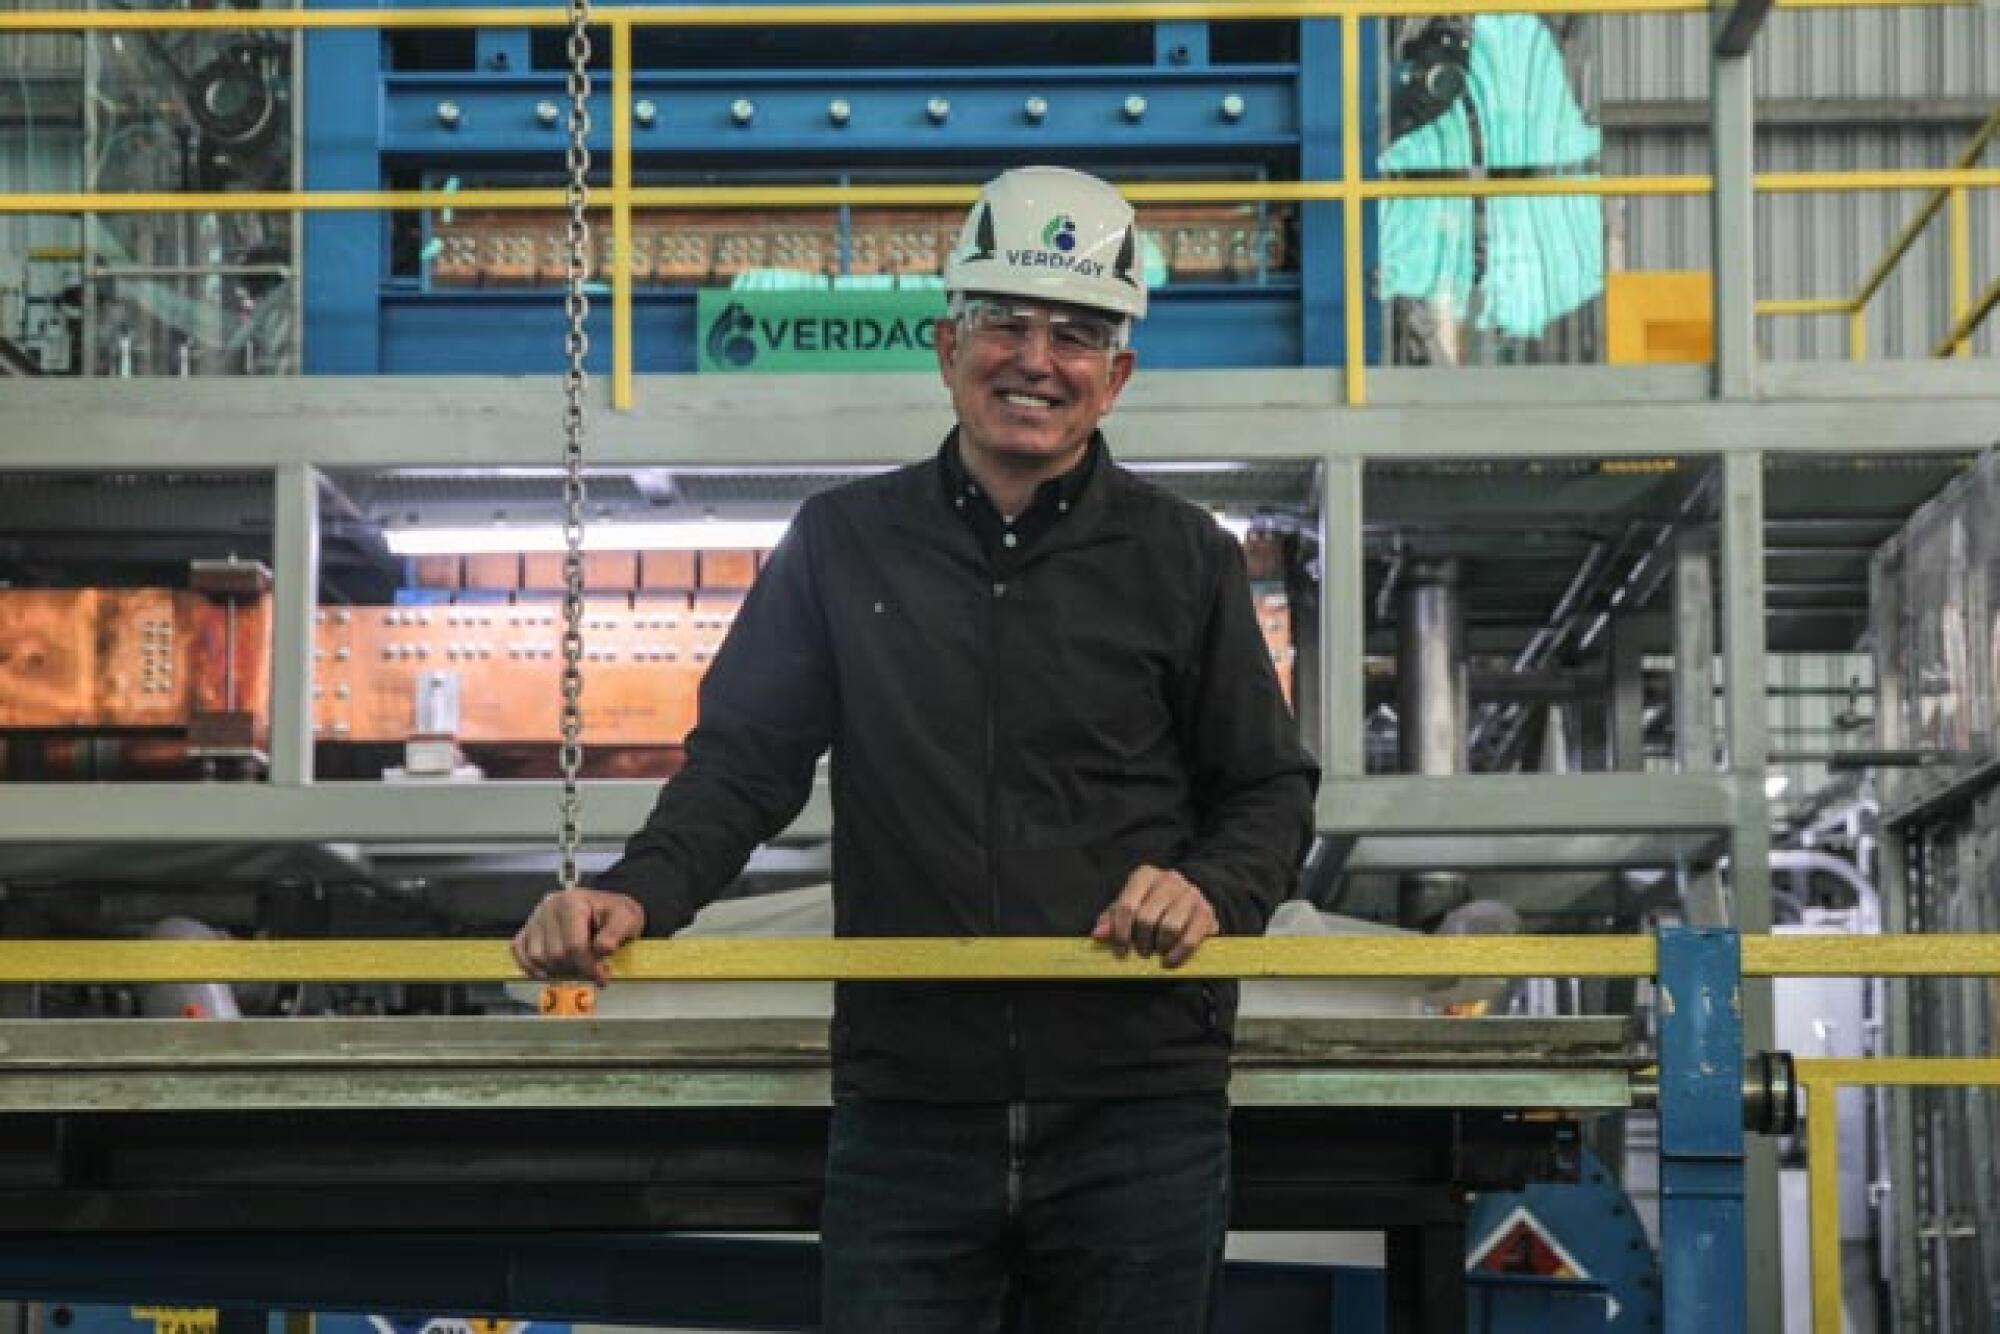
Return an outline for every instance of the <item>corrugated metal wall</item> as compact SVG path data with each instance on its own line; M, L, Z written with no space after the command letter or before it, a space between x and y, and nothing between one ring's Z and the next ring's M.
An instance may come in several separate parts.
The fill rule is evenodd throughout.
M1876 101L1911 114L1909 127L1789 124L1759 131L1756 164L1765 171L1827 171L1950 166L1971 131L1965 108L2000 103L2000 17L1993 10L1899 10L1775 12L1760 35L1753 57L1759 103L1831 103ZM1644 127L1647 109L1706 98L1705 16L1649 16L1599 22L1601 96L1623 113L1606 139L1606 173L1654 175L1708 171L1705 127ZM1851 296L1925 198L1919 193L1773 196L1759 199L1756 217L1760 297ZM1870 357L1925 357L1951 323L1946 219L1941 213L1869 306ZM1613 257L1630 269L1707 268L1711 241L1705 199L1646 199L1613 202ZM1846 321L1838 316L1770 318L1759 322L1763 353L1775 360L1842 358L1847 352ZM1970 193L1972 295L2000 276L2000 191ZM1979 356L2000 352L2000 334L1990 316L1974 343ZM1989 147L1986 163L2000 159L2000 149Z
M1752 52L1759 97L1833 99L1984 96L2000 98L2000 22L1988 8L1794 11L1772 12ZM1706 32L1711 19L1700 15L1652 15L1601 20L1602 88L1606 99L1681 100L1705 98L1707 89Z
M1838 297L1852 295L1922 202L1920 194L1878 192L1845 196L1823 194L1762 196L1755 206L1759 297ZM1946 218L1940 213L1869 305L1869 357L1925 357L1951 323ZM1758 135L1759 169L1775 171L1826 171L1944 166L1952 161L1965 135L1937 129L1904 132L1842 129L1836 131L1772 130ZM1707 268L1711 251L1707 200L1653 198L1612 202L1613 255L1623 253L1622 267L1640 269ZM1706 133L1668 130L1608 135L1605 163L1607 174L1666 175L1707 171ZM1761 320L1760 341L1764 356L1779 360L1842 358L1848 354L1846 320L1838 315ZM2000 274L2000 192L1971 193L1971 289L1974 296ZM2000 351L2000 337L1990 316L1973 341L1977 355Z

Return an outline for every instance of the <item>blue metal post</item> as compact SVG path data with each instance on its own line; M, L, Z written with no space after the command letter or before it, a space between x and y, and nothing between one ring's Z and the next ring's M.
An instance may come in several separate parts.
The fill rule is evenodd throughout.
M1739 936L1730 930L1682 928L1662 931L1659 942L1660 1056L1659 1096L1662 1206L1661 1241L1666 1334L1729 1334L1746 1329L1742 997Z
M1301 365L1326 366L1346 364L1342 302L1356 295L1343 292L1343 227L1339 203L1307 203L1299 206L1299 256ZM1300 180L1336 180L1341 174L1341 125L1340 34L1337 20L1308 20L1299 25L1299 86Z
M307 374L374 374L383 371L378 303L386 266L388 225L382 214L362 212L312 212L302 219L303 310L302 365ZM314 32L304 35L304 133L297 150L303 155L305 189L372 191L383 188L380 155L382 100L377 93L385 37L376 30ZM371 0L308 0L311 8L371 8Z

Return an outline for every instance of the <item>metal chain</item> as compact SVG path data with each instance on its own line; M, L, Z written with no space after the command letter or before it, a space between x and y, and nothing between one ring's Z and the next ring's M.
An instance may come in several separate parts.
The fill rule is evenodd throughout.
M589 0L568 0L568 92L570 108L567 153L566 355L564 426L565 472L563 493L565 546L559 765L561 772L558 890L576 885L581 806L579 775L582 764L583 555L586 490L583 476L588 302L586 291L589 233L587 214L591 78L590 67Z

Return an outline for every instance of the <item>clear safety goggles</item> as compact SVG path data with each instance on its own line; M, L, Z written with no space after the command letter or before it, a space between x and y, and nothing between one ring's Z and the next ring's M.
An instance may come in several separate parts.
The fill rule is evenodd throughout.
M1083 312L1049 308L1029 303L983 298L968 299L959 316L962 326L971 334L992 344L1012 349L1023 347L1038 331L1046 331L1053 356L1078 359L1101 356L1121 346L1120 322Z

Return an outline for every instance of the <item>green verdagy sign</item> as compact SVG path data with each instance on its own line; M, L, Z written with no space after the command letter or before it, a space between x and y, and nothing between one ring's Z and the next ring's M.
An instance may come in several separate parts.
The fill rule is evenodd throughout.
M697 298L697 367L703 373L787 373L829 371L921 371L936 367L932 322L946 312L942 290L796 291L701 290Z

